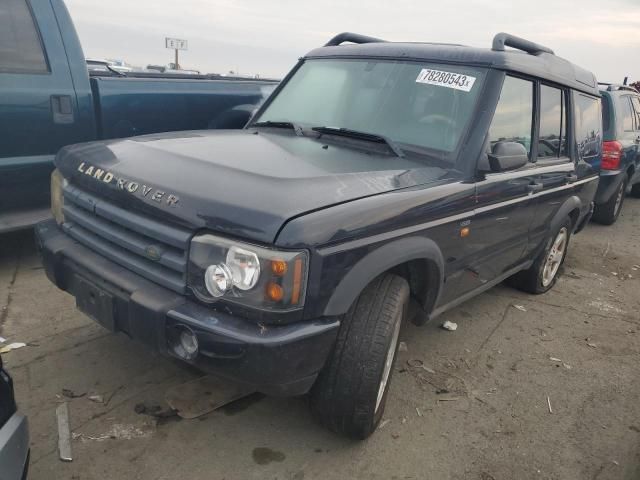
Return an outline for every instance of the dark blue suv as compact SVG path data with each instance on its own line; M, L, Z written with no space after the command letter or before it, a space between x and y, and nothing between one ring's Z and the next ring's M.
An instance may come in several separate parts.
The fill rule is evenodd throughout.
M122 333L206 371L246 383L255 390L274 395L310 394L313 413L330 429L362 439L374 432L383 414L402 321L421 324L506 279L520 289L539 295L554 287L572 237L590 218L601 163L602 123L600 95L594 75L555 55L551 49L504 33L496 35L491 49L428 43L395 43L345 32L302 58L243 130L191 131L64 147L57 157L51 183L53 219L36 226L46 273L55 284L75 296L79 309L109 330ZM423 313L410 318L407 307L412 296Z
M640 197L640 94L632 87L610 84L601 84L604 137L600 182L596 197L596 206L593 218L596 222L607 225L613 224L617 219L621 211L625 196L627 192L636 197Z

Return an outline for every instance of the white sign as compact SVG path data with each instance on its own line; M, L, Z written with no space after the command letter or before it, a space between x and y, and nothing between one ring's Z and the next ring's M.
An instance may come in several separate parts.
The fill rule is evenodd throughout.
M169 37L165 38L166 48L170 49L179 50L188 50L188 44L187 40L174 38L167 38Z
M431 69L422 69L416 80L417 83L422 83L446 87L469 92L475 83L476 77L466 75L457 73L442 71Z

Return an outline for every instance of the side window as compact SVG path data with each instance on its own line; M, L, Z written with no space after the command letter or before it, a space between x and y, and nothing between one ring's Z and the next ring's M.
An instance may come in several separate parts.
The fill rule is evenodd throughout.
M533 82L513 77L506 76L489 132L489 137L491 149L499 142L514 142L521 143L526 149L530 159L531 155L532 121L533 115Z
M640 130L640 97L634 96L632 98L631 96L633 106L635 111L636 119L636 130Z
M540 112L540 130L538 148L538 158L549 159L563 157L567 157L566 126L566 104L564 91L550 86L541 85Z
M580 93L574 92L574 111L576 138L576 145L579 158L588 161L596 161L601 152L602 136L602 124L601 103L599 99L586 95Z
M26 0L1 0L0 5L0 72L23 73L44 73L48 71L47 64L36 27Z
M629 132L635 130L634 121L634 113L631 102L631 97L627 95L620 97L619 101L621 121L622 125L624 131Z

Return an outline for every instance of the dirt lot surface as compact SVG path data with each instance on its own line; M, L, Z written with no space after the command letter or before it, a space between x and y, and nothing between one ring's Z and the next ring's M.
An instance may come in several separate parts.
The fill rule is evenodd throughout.
M501 285L449 312L436 322L420 328L405 324L402 337L407 350L400 352L382 427L366 442L354 442L339 438L315 424L308 412L305 398L279 399L254 395L196 420L157 419L135 410L138 404L163 406L166 389L196 378L198 374L150 353L123 336L111 335L76 310L73 299L47 282L29 233L0 237L0 334L10 341L29 342L29 346L3 356L15 380L20 408L29 416L32 439L31 480L70 479L365 479L640 479L640 200L629 198L619 223L612 227L591 226L572 240L564 275L550 293L532 297ZM64 388L85 396L68 400L73 434L73 463L58 460L55 410ZM444 319L458 323L458 330L452 333L438 328ZM103 404L90 401L89 395L102 395Z

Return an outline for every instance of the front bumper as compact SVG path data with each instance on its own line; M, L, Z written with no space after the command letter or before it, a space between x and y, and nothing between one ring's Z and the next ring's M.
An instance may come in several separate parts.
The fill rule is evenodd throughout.
M0 478L8 480L15 480L26 479L26 474L29 462L29 435L27 418L19 413L15 413L0 429Z
M336 338L339 325L338 319L321 319L280 326L261 325L214 310L147 280L93 252L63 233L54 221L46 221L36 225L36 235L47 277L60 288L75 296L77 305L82 306L92 301L99 314L98 322L112 330L123 333L166 355L171 355L167 339L167 332L177 325L186 326L198 336L199 352L196 358L187 362L202 370L246 384L266 394L286 396L304 394L310 389L330 353ZM107 303L99 298L108 298Z

